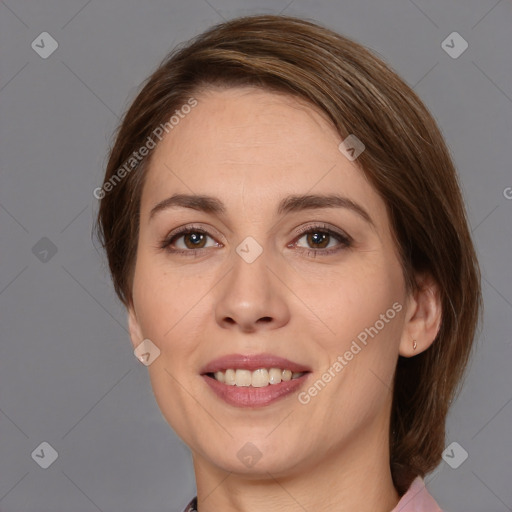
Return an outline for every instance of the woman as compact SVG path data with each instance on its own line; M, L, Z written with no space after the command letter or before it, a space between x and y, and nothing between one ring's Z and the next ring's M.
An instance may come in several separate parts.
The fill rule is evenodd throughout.
M192 451L198 496L185 508L201 512L240 510L440 511L424 485L424 477L439 464L445 441L445 419L468 361L480 309L480 276L455 170L437 125L417 96L391 69L362 46L314 23L285 16L252 16L219 24L171 54L149 79L123 119L109 159L103 186L94 194L101 199L97 229L106 250L116 292L128 311L130 334L136 355L147 365L155 397L165 419Z

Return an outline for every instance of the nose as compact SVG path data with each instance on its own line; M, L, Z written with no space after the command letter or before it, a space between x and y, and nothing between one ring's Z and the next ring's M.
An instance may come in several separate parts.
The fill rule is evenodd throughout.
M223 329L233 329L248 333L264 330L270 330L282 327L290 321L290 312L287 300L287 288L277 276L282 273L277 269L267 256L264 250L256 260L249 263L235 252L233 268L219 284L217 288L217 298L215 308L216 321Z

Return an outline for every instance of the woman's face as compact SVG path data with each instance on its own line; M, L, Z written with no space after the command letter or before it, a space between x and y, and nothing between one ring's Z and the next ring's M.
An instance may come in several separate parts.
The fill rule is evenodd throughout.
M184 115L154 151L141 198L140 230L129 325L134 348L148 338L161 352L148 368L155 396L164 417L193 452L196 460L232 472L250 474L269 472L276 476L306 470L338 453L361 455L387 441L393 373L404 342L408 300L385 206L360 169L339 150L340 137L322 114L291 97L251 88L211 89L195 96L199 104ZM263 354L291 361L251 360L254 366L244 365L244 358L219 363L228 384L203 374L209 364L226 355L257 356ZM185 202L161 203L175 195L211 197L211 202ZM298 379L288 380L292 366L309 372ZM299 196L319 196L298 201ZM324 201L335 194L341 199ZM186 227L189 234L176 232ZM271 369L253 373L250 369Z

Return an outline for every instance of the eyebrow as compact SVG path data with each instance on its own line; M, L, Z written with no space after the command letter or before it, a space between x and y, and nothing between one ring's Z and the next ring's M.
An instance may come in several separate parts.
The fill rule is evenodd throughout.
M350 210L355 213L369 224L375 228L376 227L372 219L365 209L357 203L346 197L336 194L308 194L304 195L290 195L281 200L276 211L278 215L306 210L332 208L345 208ZM176 194L161 201L154 206L150 213L149 219L150 221L156 213L172 208L187 208L221 216L225 215L227 212L225 205L216 197L204 195Z

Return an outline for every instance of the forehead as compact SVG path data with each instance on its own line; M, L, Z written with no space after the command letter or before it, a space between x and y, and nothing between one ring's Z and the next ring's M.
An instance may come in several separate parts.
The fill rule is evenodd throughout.
M147 173L142 199L142 210L148 210L152 204L174 193L190 193L216 195L227 203L243 196L245 206L262 207L262 198L276 200L287 194L303 194L308 192L327 193L335 191L351 195L367 202L381 202L373 206L383 209L382 202L360 168L348 160L338 149L341 138L325 114L305 101L289 95L248 87L205 90L195 96L198 103L188 114L184 115L155 148Z
M211 163L237 163L242 162L253 167L261 163L280 165L271 158L280 154L288 160L290 156L289 149L293 148L296 158L322 157L327 146L337 147L338 134L322 113L300 99L281 93L277 93L250 87L242 88L208 89L197 95L198 105L176 125L156 150L156 155L164 153L180 154L180 160L193 161L200 157L205 158L205 153L214 159ZM253 161L254 156L258 156L258 162Z

